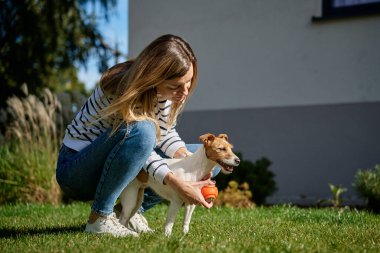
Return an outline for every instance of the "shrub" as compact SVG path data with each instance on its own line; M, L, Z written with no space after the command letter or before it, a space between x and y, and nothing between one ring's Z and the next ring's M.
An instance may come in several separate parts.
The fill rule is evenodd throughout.
M264 157L258 160L254 163L248 160L243 160L242 154L237 153L241 161L239 167L234 170L234 172L228 175L225 175L221 173L216 177L217 185L221 190L225 189L230 181L235 181L239 184L248 183L249 187L252 191L252 199L257 205L261 205L265 203L265 199L277 190L276 183L274 179L275 174L268 169L271 163L268 159Z
M0 110L2 116L0 124L1 128L4 133L4 144L0 146L0 204L11 202L40 202L57 203L60 199L60 191L58 185L55 180L55 168L57 156L57 147L58 131L56 124L60 121L59 113L60 105L55 96L47 89L43 90L40 98L28 94L26 85L23 85L24 92L24 96L20 98L15 96L10 98L6 101L7 107L5 110Z
M249 186L246 182L242 184L239 185L236 181L230 181L228 184L227 188L220 192L218 197L215 201L215 206L238 207L236 208L249 207L255 207L255 205L251 200L252 196L252 192L249 190Z
M380 164L376 165L374 170L368 170L370 169L364 170L362 169L358 171L355 177L354 187L362 197L366 198L367 202L367 207L371 210L375 212L380 212Z
M0 204L23 202L59 203L61 196L59 187L55 179L55 169L57 154L57 149L55 145L46 141L43 146L41 142L15 142L11 145L7 144L0 147Z

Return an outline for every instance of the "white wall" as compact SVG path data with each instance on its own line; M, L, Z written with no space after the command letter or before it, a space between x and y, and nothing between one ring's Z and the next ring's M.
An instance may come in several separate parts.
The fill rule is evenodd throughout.
M380 16L348 19L318 23L311 23L311 17L319 13L320 0L191 0L130 0L130 50L130 57L136 56L150 41L163 34L170 33L180 35L190 42L198 58L199 64L199 86L187 107L188 111L216 109L257 108L262 107L331 104L380 101Z

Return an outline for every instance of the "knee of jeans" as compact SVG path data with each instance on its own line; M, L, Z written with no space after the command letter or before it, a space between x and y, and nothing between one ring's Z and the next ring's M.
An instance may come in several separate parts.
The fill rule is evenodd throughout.
M156 129L155 125L152 121L148 120L144 121L142 121L136 122L135 129L135 136L138 138L139 144L143 149L153 150L153 149L156 144Z

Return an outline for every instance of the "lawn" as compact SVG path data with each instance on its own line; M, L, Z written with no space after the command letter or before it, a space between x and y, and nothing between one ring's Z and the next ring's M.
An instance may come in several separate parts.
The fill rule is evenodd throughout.
M187 236L182 235L180 221L175 224L172 237L166 238L163 232L163 225L167 209L167 205L159 205L145 214L151 226L157 232L150 234L145 234L137 238L115 238L108 236L99 236L87 234L83 232L89 208L89 203L76 203L69 205L12 205L0 206L0 252L161 252L282 252L380 252L380 215L376 215L363 211L344 209L303 209L287 206L281 206L245 209L213 208L209 210L198 207L194 213L190 231ZM182 214L177 220L182 220Z

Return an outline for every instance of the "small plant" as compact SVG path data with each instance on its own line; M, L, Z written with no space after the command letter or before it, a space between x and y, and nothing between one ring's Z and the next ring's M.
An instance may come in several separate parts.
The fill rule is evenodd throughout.
M380 164L377 164L373 170L366 170L360 169L357 173L355 177L355 181L353 185L358 192L362 197L366 198L367 202L367 208L379 214L380 210Z
M341 204L343 200L341 198L341 194L347 191L347 189L342 187L343 186L337 186L330 183L329 182L329 186L331 191L333 195L333 199L329 201L333 204L334 207L339 207Z
M252 192L249 190L249 186L246 182L239 185L236 181L230 181L227 188L219 193L219 197L215 200L215 205L217 206L234 207L240 208L245 207L254 207L255 205L251 200L252 196Z

